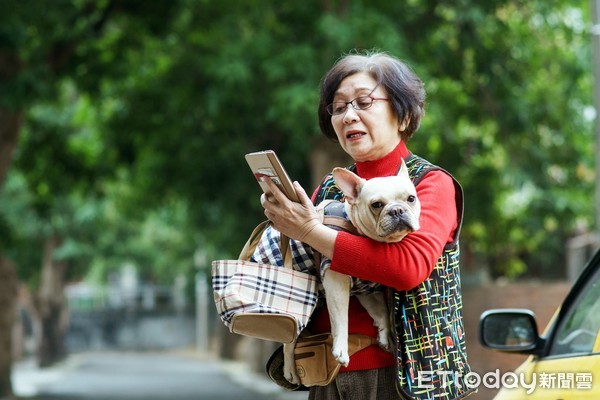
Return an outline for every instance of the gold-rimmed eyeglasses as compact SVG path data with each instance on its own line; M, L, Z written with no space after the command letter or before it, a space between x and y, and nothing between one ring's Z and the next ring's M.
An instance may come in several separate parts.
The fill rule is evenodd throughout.
M354 110L365 110L371 107L374 101L379 100L386 101L390 99L384 98L377 98L370 95L360 96L350 101L346 102L338 101L330 104L325 108L329 114L333 116L344 114L348 110L348 105L352 106Z

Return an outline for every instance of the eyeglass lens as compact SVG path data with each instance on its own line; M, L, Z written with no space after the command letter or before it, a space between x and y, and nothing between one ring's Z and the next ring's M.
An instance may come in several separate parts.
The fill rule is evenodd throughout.
M349 104L356 110L364 110L370 107L373 103L373 99L369 96L360 96L348 102L335 102L327 106L327 111L332 115L338 115L346 112Z

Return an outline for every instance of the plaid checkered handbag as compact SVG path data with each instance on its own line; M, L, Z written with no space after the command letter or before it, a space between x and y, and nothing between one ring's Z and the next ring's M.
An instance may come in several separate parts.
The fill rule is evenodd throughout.
M212 262L212 279L214 298L219 316L231 332L247 336L284 343L292 343L306 325L318 301L318 287L317 278L310 274L292 269L292 252L289 239L281 234L278 248L283 259L283 266L273 265L249 261L257 246L263 239L263 234L269 227L269 222L265 221L255 228L243 249L238 260L217 260Z

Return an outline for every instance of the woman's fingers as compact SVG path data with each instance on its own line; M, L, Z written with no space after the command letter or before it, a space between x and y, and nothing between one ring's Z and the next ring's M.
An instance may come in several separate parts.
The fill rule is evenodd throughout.
M314 205L313 204L306 192L300 184L299 182L295 181L294 180L293 185L297 195L300 200L300 203L307 207L311 207Z
M267 204L268 203L272 201L267 194L263 193L260 198L260 202L263 207L264 208Z
M268 186L270 190L270 192L268 195L268 200L272 202L273 202L274 199L276 202L283 203L287 200L290 201L287 197L273 181L271 178L266 178L266 181Z

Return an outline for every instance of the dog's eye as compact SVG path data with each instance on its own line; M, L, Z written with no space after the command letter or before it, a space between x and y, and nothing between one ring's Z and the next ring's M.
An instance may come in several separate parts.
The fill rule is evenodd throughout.
M379 201L376 201L371 204L371 207L375 209L379 209L379 208L383 207L383 202Z
M415 202L416 198L414 195L409 195L407 199L408 202L411 203Z

